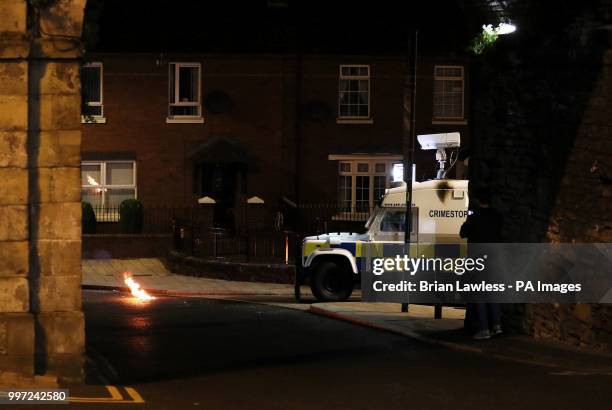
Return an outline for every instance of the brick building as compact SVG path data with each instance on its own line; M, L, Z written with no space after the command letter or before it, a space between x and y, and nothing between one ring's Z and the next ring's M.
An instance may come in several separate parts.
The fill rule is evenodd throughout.
M136 196L146 206L169 204L194 205L205 195L216 200L219 208L231 209L255 195L274 208L285 197L291 203L339 203L351 210L370 207L390 181L393 165L402 159L407 80L411 71L411 36L419 29L416 119L416 134L460 131L465 146L469 140L469 59L465 48L479 30L486 3L467 6L461 1L449 1L443 14L437 4L379 3L350 0L273 1L195 2L184 0L160 0L148 6L144 20L141 5L118 0L90 1L86 15L86 54L83 69L83 198L97 205L117 204L123 199ZM417 150L417 181L434 177L433 153ZM452 172L465 172L458 161Z
M393 164L402 160L403 85L409 69L404 55L337 55L251 54L89 53L82 69L83 89L82 161L83 199L97 205L117 205L125 198L136 197L146 205L174 204L195 205L199 197L210 196L229 210L248 197L257 196L269 204L277 204L283 198L302 203L339 203L354 210L370 207L391 181ZM467 59L455 56L420 56L418 62L416 120L416 134L459 131L464 141L468 141L469 69ZM417 152L417 181L435 177L432 152ZM463 172L461 163L453 171Z

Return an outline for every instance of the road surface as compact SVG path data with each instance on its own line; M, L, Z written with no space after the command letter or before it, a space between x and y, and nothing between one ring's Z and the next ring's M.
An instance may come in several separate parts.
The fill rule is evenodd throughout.
M194 298L160 298L147 303L136 302L130 297L112 292L86 291L83 298L86 317L88 353L95 365L90 372L89 382L114 385L122 400L91 403L85 400L73 404L74 408L187 409L359 409L530 409L607 409L612 401L612 377L604 375L559 375L546 368L492 359L482 355L454 351L427 345L399 336L313 315L307 312L257 304ZM113 392L102 386L71 386L71 394L84 398L108 396Z

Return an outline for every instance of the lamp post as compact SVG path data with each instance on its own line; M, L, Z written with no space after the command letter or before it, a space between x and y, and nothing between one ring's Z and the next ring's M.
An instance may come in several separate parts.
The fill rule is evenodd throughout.
M406 186L406 207L404 228L405 226L404 236L405 250L410 256L410 235L412 231L412 182L414 178L413 172L414 154L414 147L416 115L417 69L418 45L418 30L415 29L412 38L412 54L409 58L409 63L411 67L411 75L406 77L404 84L404 99L403 122L404 158L403 163L404 179ZM408 312L408 303L402 303L401 312Z

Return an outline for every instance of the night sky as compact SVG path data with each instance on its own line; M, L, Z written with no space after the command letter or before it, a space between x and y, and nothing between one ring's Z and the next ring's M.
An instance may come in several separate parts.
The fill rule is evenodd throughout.
M401 52L407 50L411 33L418 27L421 51L462 51L483 22L493 17L485 1L471 0L408 1L318 0L299 1L293 0L226 0L222 1L168 0L90 0L87 11L88 19L86 31L95 34L88 39L89 51L208 52L291 52L297 50L313 53L354 53L380 54Z

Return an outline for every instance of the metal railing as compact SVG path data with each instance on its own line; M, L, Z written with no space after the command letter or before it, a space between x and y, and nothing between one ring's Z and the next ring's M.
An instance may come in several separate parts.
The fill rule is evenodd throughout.
M305 236L321 234L327 232L363 232L365 223L370 215L370 210L352 210L333 204L305 204L295 208L280 210L276 207L260 206L257 213L247 210L236 211L235 225L230 227L214 226L214 209L201 207L153 206L143 206L143 220L141 234L146 235L156 234L173 235L173 249L183 253L206 259L221 259L246 262L277 263L292 264L299 260L302 240ZM119 206L113 207L92 207L97 220L96 234L100 235L121 233Z
M172 234L174 231L174 219L181 218L195 223L198 217L201 213L201 209L197 207L157 206L143 206L142 214L142 231L137 233L148 234ZM120 216L119 206L93 206L93 210L96 217L96 234L117 234L121 233Z
M363 232L365 223L370 215L369 211L352 212L335 204L305 204L284 213L272 208L266 209L267 219L275 222L264 226L251 224L260 221L245 220L246 224L230 229L202 225L196 218L189 219L175 218L174 248L179 251L199 258L229 260L247 262L277 263L294 264L301 256L301 242L305 236L321 234L327 232Z
M283 231L267 231L233 232L215 228L203 229L178 225L174 240L174 249L186 254L205 259L214 259L243 262L278 263L291 264L295 263L296 257L295 247L301 240L295 232Z
M330 204L326 203L320 204L304 204L297 207L296 211L298 216L297 221L298 230L311 235L328 232L338 232L342 231L355 232L360 232L364 231L364 226L370 215L373 209L362 209L348 208L334 203Z

